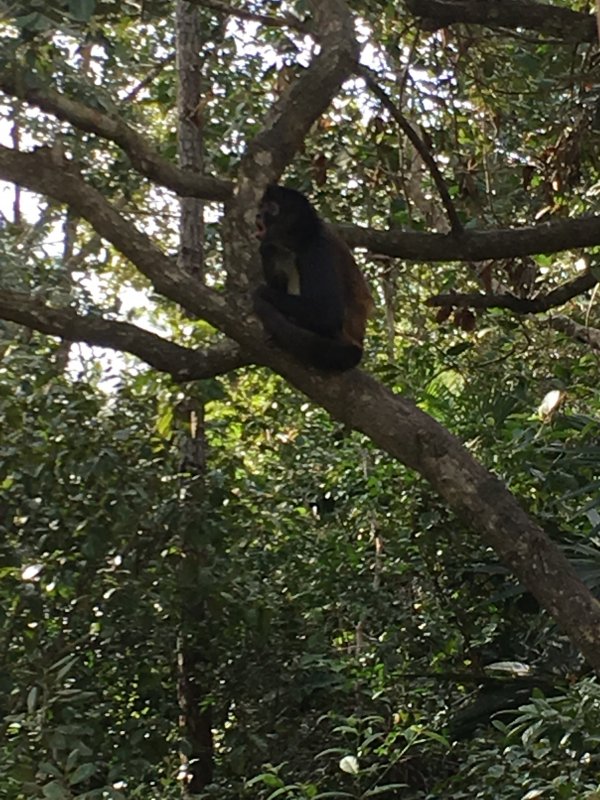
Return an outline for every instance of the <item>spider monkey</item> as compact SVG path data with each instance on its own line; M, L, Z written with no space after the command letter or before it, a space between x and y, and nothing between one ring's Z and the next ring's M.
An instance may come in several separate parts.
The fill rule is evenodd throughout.
M303 362L324 370L348 370L358 365L362 356L366 321L374 305L368 286L345 242L324 223L306 197L298 191L272 184L264 194L256 217L257 237L261 240L260 252L266 285L260 286L254 294L254 308L265 329L275 342Z

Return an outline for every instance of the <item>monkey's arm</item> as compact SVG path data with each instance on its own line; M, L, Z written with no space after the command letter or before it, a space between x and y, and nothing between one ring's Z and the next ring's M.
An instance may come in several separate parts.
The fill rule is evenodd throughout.
M344 320L344 308L341 285L333 261L337 254L326 239L319 237L316 241L296 254L296 265L300 279L300 295L293 295L275 290L264 295L274 307L301 327L332 338L341 332Z
M260 246L260 252L264 277L268 286L283 293L287 292L289 287L289 267L287 262L293 259L293 254L287 253L275 245L263 242Z

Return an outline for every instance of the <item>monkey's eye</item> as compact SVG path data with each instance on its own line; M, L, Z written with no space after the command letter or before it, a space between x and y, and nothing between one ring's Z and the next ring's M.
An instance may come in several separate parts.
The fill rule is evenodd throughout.
M264 204L263 208L264 212L268 214L273 217L279 215L279 205L273 201L269 201Z

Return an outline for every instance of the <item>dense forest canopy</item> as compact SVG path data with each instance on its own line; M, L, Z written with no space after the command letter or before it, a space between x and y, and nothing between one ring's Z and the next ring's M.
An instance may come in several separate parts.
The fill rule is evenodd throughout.
M599 253L600 241L600 64L595 2L580 0L270 0L65 0L16 2L4 4L0 34L0 794L7 798L289 798L481 798L488 799L599 798L600 541ZM352 250L376 300L360 369L328 374L303 365L267 338L250 300L262 278L254 218L265 188L275 181L302 191Z

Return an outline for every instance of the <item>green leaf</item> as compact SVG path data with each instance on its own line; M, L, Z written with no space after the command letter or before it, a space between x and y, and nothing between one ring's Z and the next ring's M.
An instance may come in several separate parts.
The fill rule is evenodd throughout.
M284 785L284 782L277 776L271 773L266 772L255 776L244 784L249 787L257 783L262 783L267 786L272 787L280 787Z
M60 662L61 665L57 672L56 678L58 683L62 682L63 678L70 672L73 667L77 662L77 656L69 656L56 664L52 667L56 668Z
M82 22L88 22L91 18L95 10L96 4L96 0L69 0L69 12L71 17L76 20Z
M14 20L15 24L22 29L34 32L37 31L43 31L48 28L50 21L46 16L37 12L34 12L29 14L17 17Z
M42 794L49 800L68 800L70 797L70 793L67 788L63 786L63 784L58 781L52 781L52 782L43 787Z
M292 791L297 790L301 788L298 784L292 784L290 785L286 785L278 789L274 792L268 795L267 800L275 800L275 798L283 796L283 794Z
M69 784L74 785L88 779L95 773L97 768L95 764L89 763L85 763L78 766L69 778Z
M33 714L37 706L37 702L39 694L39 690L37 686L33 686L29 691L27 697L27 709L29 714Z
M38 764L38 770L40 774L50 776L57 777L61 777L61 771L56 765L45 761Z

